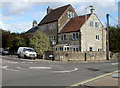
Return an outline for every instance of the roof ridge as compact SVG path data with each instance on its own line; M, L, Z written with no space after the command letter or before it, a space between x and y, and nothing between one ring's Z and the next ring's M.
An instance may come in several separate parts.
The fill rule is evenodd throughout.
M53 9L52 10L52 11L55 10L65 7L70 6L72 5L70 4L62 6L61 6L57 8Z
M82 16L77 16L73 18L71 18L65 26L61 29L60 33L65 33L69 32L78 31L85 23L85 15L80 15ZM87 16L86 22L88 20L91 15L92 14L86 14ZM73 24L73 22L74 22L74 23Z
M69 4L64 6L51 10L51 12L47 14L46 15L40 22L38 25L44 24L47 23L58 20L62 14L66 11L67 8L70 8L68 7L72 5ZM56 16L56 14L57 14L57 15Z

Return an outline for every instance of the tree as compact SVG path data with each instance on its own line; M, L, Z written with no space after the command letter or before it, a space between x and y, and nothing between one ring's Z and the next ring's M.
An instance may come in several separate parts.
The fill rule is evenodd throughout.
M42 32L41 32L37 30L33 35L30 40L30 46L34 48L36 50L37 54L42 56L44 53L44 52L49 50L50 48L49 39L47 35Z
M4 48L8 48L12 46L11 35L10 31L8 31L2 30L2 47Z
M110 39L110 51L113 52L120 52L120 27L116 26L118 27L109 27Z

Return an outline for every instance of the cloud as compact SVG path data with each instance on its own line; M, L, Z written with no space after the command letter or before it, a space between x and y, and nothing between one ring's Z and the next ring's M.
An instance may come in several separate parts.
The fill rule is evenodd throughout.
M25 14L26 10L28 10L32 8L34 4L35 3L27 2L23 2L23 0L22 0L18 2L3 2L2 5L2 9L5 9L5 12L3 14L8 16L11 15L18 15Z
M61 0L63 1L59 0L22 0L24 2L114 2L114 1L118 2L120 0ZM2 0L2 2L17 2L22 1L20 0Z
M34 13L28 13L28 11L30 12L34 7L35 6L40 6L38 7L42 6L41 7L45 5L47 9L47 6L50 5L53 9L58 7L63 6L67 4L71 4L76 11L78 15L81 15L85 13L85 8L89 6L89 5L93 5L95 9L95 11L99 18L103 18L105 19L105 17L106 14L109 13L111 14L116 13L117 15L117 1L119 0L83 0L85 1L81 0L61 0L63 1L59 0L43 0L45 1L41 0L3 0L2 5L2 9L4 10L3 13L4 16L0 16L0 20L1 18L3 22L3 24L2 24L4 29L9 30L13 32L20 32L25 31L32 27L31 24L33 22L24 22L24 18L22 22L21 23L18 19L19 22L15 23L13 23L17 18L14 17L18 15L20 16L18 17L21 17L25 15L26 14L32 14L29 16L33 16L33 19L31 20L38 19L43 19L43 17L44 17L46 13L46 8L45 10L40 8L40 10L37 9ZM12 20L12 23L7 23L7 21L9 21ZM102 19L102 22L106 23L105 22L105 20L104 21ZM87 9L87 12L89 12L89 9ZM0 24L2 23L1 21Z
M0 28L2 25L2 29L13 32L17 32L22 33L20 32L25 32L31 28L32 26L33 25L29 22L18 23L14 24L10 24L4 23L0 21Z
M34 20L35 19L39 19L39 20L43 19L46 14L46 10L44 11L40 11L33 13Z

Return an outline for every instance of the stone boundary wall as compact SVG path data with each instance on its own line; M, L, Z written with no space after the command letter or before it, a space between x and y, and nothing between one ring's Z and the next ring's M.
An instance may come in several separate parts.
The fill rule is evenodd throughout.
M86 52L88 53L82 52L54 52L55 60L64 61L69 61L73 60L76 61L74 60L79 61L85 61L85 60L89 61L93 61L106 60L106 52Z

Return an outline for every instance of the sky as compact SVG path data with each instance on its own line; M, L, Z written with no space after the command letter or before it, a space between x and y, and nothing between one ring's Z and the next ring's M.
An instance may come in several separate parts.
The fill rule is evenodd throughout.
M88 8L87 7L91 5L94 7L95 11L95 12L105 27L106 25L106 14L110 14L110 25L112 25L113 26L118 24L118 4L119 0L4 0L0 1L0 28L7 30L11 32L22 33L20 32L25 32L31 28L33 20L35 20L39 23L43 18L46 15L47 11L47 7L49 6L53 9L69 4L71 4L79 16L85 14L85 9L86 7L87 9L86 12L89 13L90 8Z

